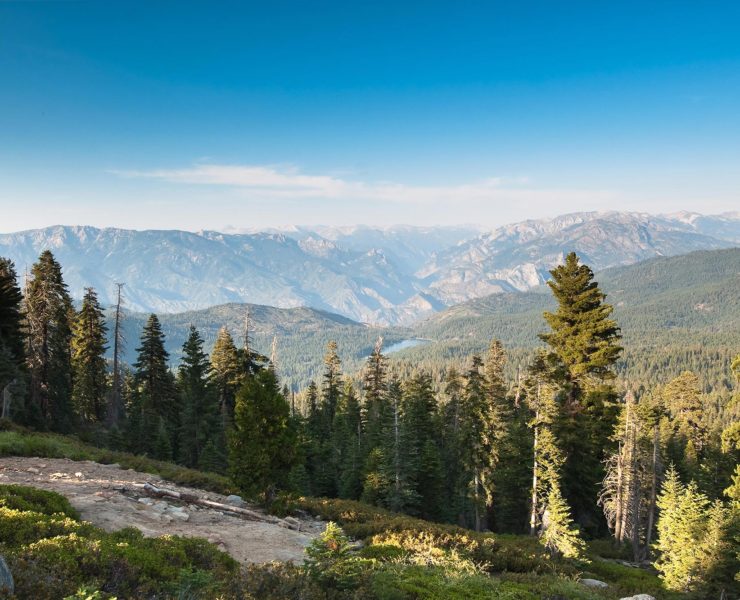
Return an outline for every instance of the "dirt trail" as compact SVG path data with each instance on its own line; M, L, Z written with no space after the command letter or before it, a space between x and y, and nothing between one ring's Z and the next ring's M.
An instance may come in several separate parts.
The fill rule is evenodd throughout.
M16 457L0 458L0 484L22 484L56 492L66 496L84 519L110 532L130 525L137 528L147 536L170 534L205 538L214 543L242 563L260 563L274 561L303 561L305 546L323 530L324 524L319 521L305 519L300 521L300 532L275 524L250 521L212 509L155 500L144 495L141 489L147 480L174 490L192 493L222 503L226 501L222 495L177 485L163 480L158 476L121 468L116 465L104 465L88 461Z

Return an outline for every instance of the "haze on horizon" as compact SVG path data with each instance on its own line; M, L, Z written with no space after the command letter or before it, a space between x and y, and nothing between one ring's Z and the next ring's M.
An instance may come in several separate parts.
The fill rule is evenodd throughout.
M671 214L684 209L714 215L740 208L740 39L736 34L740 5L727 2L668 4L647 11L643 3L569 3L567 10L546 2L460 4L451 2L407 3L223 3L191 2L172 7L146 2L0 2L0 233L62 224L139 229L238 230L291 225L444 225L472 223L486 227L580 211L624 210Z

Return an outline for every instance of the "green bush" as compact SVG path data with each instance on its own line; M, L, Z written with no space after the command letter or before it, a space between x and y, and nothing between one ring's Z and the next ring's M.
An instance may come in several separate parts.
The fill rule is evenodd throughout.
M403 547L424 536L428 543L446 551L455 550L460 556L480 565L489 572L556 573L573 576L577 571L577 563L551 558L535 538L478 533L453 525L433 523L367 505L357 501L319 498L293 498L291 504L292 510L302 510L326 520L337 522L350 537L365 540L373 544L386 545L391 534L396 534L392 545Z
M15 579L17 598L56 599L67 596L105 598L111 595L128 598L149 597L209 598L230 586L233 579L238 578L238 563L204 539L173 537L145 538L139 530L128 528L110 534L88 523L80 521L65 499L56 494L19 486L1 486L0 491L0 544Z
M32 511L47 515L60 514L75 519L79 519L79 515L66 498L54 493L30 487L15 485L0 485L0 506L23 511Z

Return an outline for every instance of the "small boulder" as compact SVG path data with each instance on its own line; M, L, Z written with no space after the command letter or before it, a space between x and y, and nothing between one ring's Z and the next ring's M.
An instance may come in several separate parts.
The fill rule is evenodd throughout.
M225 502L230 505L236 507L243 508L247 506L247 504L240 496L236 495L230 495L226 498Z
M189 519L189 515L187 512L180 510L173 510L175 511L170 511L169 514L174 518L183 521L188 521Z
M41 471L37 468L33 467L28 467L27 470L27 472L34 474L39 474L40 472Z
M7 564L2 555L0 555L0 591L12 593L14 592L14 581L10 570Z
M138 502L147 506L151 506L155 503L154 502L151 498L145 497L140 497L139 499L138 497Z
M588 587L603 589L610 587L607 583L599 580L586 578L580 580L580 583Z
M621 598L620 600L656 600L654 597L648 594L638 594L633 596Z

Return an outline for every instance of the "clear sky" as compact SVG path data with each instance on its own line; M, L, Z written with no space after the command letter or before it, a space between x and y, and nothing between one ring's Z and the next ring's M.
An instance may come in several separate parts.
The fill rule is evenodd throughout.
M580 210L622 209L661 212L690 209L711 214L740 208L740 1L493 1L246 1L104 0L70 1L0 0L0 232L62 223L140 228L235 229L290 224L495 224Z

